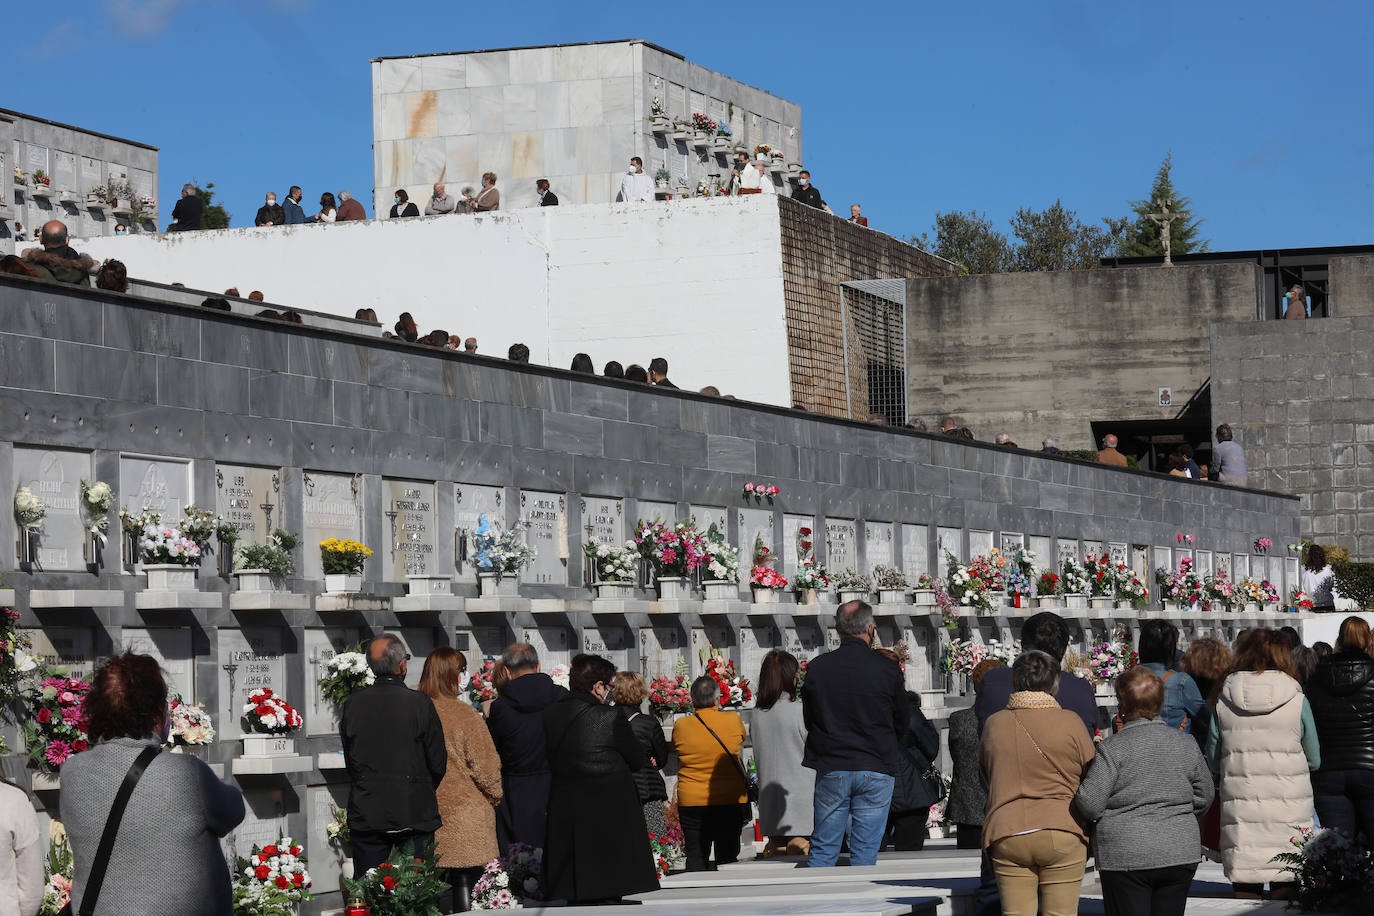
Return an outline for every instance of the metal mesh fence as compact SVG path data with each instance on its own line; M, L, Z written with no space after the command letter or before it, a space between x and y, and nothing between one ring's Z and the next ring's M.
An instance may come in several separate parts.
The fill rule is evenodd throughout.
M899 426L906 423L905 296L904 281L866 281L843 285L845 361L849 416L857 420L869 420Z

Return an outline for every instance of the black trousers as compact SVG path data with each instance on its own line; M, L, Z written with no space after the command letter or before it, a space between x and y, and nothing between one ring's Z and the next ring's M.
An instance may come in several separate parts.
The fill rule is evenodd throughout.
M926 825L928 810L889 815L882 847L890 846L896 851L918 851L923 850L928 833Z
M1197 868L1195 864L1129 871L1101 871L1099 875L1103 893L1106 916L1183 916L1187 905L1188 893Z
M963 850L981 849L982 825L956 824L956 848Z
M480 878L484 870L482 866L478 867L446 869L440 873L443 880L449 883L450 889L440 896L439 905L443 913L457 913L471 911L471 895L476 883Z
M1340 830L1352 838L1362 832L1368 840L1374 841L1374 770L1326 770L1314 772L1311 776L1315 807L1322 827Z
M740 804L733 805L679 806L679 817L685 840L686 871L714 870L717 865L738 862L741 844L742 817Z
M392 833L352 831L351 836L355 876L360 878L370 869L378 866L389 858L396 849L404 847L411 849L414 857L420 857L434 840L435 834L431 832L418 832Z

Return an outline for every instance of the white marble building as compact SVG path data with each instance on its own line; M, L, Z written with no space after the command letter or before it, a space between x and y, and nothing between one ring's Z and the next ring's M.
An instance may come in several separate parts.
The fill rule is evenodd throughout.
M376 213L388 213L394 189L404 188L422 210L433 183L442 178L453 197L465 186L480 188L480 175L489 170L497 175L503 210L536 205L535 179L546 177L564 205L613 201L631 155L641 155L650 176L662 168L670 173L672 187L696 187L699 180L714 174L726 179L734 145L768 145L784 154L772 172L775 185L786 194L789 163L794 174L802 159L801 106L686 61L682 56L642 40L621 41L384 58L372 61L375 198ZM672 118L689 119L696 111L730 128L729 142L708 143L705 137L671 129ZM651 118L656 102L662 107L664 119Z

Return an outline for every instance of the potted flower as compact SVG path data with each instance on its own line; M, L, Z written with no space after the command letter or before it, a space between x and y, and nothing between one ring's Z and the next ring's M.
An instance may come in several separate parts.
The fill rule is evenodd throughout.
M932 607L936 605L935 588L935 582L928 574L922 573L918 577L913 589L913 598L915 605L923 607Z
M482 597L518 597L519 572L537 556L534 548L525 542L523 533L528 526L523 523L508 529L502 529L492 523L486 515L481 515L474 537L474 544L476 549L475 564L478 571L479 589Z
M1040 607L1044 609L1056 609L1064 607L1063 588L1063 579L1056 573L1047 571L1041 574L1036 583L1037 596Z
M143 571L147 576L148 590L163 591L194 590L197 573L202 556L200 546L193 540L185 535L178 525L150 524L144 528L139 545Z
M1092 586L1086 569L1082 563L1072 558L1066 558L1062 564L1061 573L1066 605L1067 609L1084 609L1088 607L1088 596L1091 592Z
M53 778L70 756L88 749L87 721L83 706L84 700L90 688L89 682L70 676L67 668L59 666L40 666L33 664L26 684L20 694L25 716L20 723L24 735L28 766L47 778L34 779L34 788L56 789L60 786ZM32 661L32 657L24 653L25 659Z
M1194 612L1202 598L1202 584L1195 573L1192 557L1180 558L1176 571L1163 568L1156 569L1155 576L1165 613L1179 614L1185 606Z
M706 600L730 600L738 597L739 557L739 550L729 545L715 523L708 528L705 537L705 557L700 568Z
M438 900L450 887L439 874L435 847L431 844L419 858L402 844L394 851L388 861L358 877L343 880L346 900L362 901L369 916L406 916L439 913ZM480 908L498 908L495 900L503 900L502 909L515 903L513 891L507 887L495 887L491 902L486 899L490 888L482 882L491 874L483 874L473 888L473 906ZM519 844L512 844L507 857L514 855ZM494 863L501 872L499 859L486 865L491 870ZM502 873L509 886L513 878Z
M1318 912L1352 914L1367 911L1370 875L1374 872L1374 857L1367 839L1351 838L1341 831L1330 828L1301 827L1289 840L1291 849L1274 857L1273 861L1280 863L1286 879L1292 878L1292 907L1306 913Z
M598 599L628 599L633 597L638 558L637 545L631 540L622 545L610 545L594 542L584 545L584 552L590 560L593 574L593 583Z
M234 575L238 580L239 590L243 592L274 592L278 590L278 586L293 574L295 570L292 552L297 544L297 537L281 529L275 529L267 544L253 544L235 552L234 563Z
M242 738L245 757L289 756L294 754L294 740L288 736L294 734L304 723L298 711L269 688L263 687L253 692L242 709L241 725L245 733Z
M296 916L302 903L314 900L308 889L312 886L302 847L295 843L291 837L282 837L275 843L260 847L254 843L250 857L237 857L233 887L233 912L238 913L251 913L255 916Z
M1036 582L1035 565L1037 558L1033 551L1024 547L1018 547L1011 558L1010 571L1007 575L1007 591L1013 607L1025 610L1034 608L1036 603L1034 595Z
M1225 571L1214 571L1203 578L1202 596L1209 609L1215 612L1232 611L1236 610L1234 603L1238 596L1235 586Z
M1091 647L1086 660L1087 665L1091 670L1093 680L1099 684L1109 685L1119 676L1138 664L1138 656L1124 636L1124 631L1119 628L1114 633L1112 639L1096 643Z
M326 663L326 673L317 680L321 695L331 702L340 711L344 703L353 693L375 682L375 675L368 663L367 658L360 646L347 651L337 653Z
M1314 602L1310 596L1300 588L1295 588L1290 591L1288 609L1291 614L1302 611L1311 611L1314 606Z
M131 218L133 214L133 202L135 195L132 186L128 179L111 181L109 188L110 195L113 200L113 208L112 213L116 216L127 218Z
M730 128L722 122L717 127L716 134L711 143L711 147L714 152L724 154L730 152L733 146L733 136Z
M1090 556L1086 558L1083 567L1088 577L1091 594L1090 604L1093 609L1111 609L1114 605L1114 590L1116 573L1108 555L1104 553L1095 557Z
M956 605L984 615L992 612L994 597L1005 588L1001 573L997 569L1002 558L999 551L975 558L966 566L959 563L952 553L946 551L946 560L948 571L946 578L948 590Z
M362 589L363 570L366 559L372 555L373 551L359 542L350 539L330 538L320 543L322 567L325 580L325 591L330 594L349 593L357 593Z
M909 600L907 591L908 583L906 576L902 571L893 567L880 565L875 567L873 571L873 582L877 589L879 597L879 604L907 604Z
M720 708L742 708L753 700L748 678L738 676L734 661L727 658L717 648L701 649L699 656L705 669L705 674L715 681L719 689L718 704Z
M650 683L648 699L651 712L662 722L679 715L690 714L694 709L690 695L690 681L686 674L680 674L675 677L661 676L656 678Z
M872 583L869 578L853 570L844 570L836 575L833 580L833 586L838 595L838 599L841 604L851 601L867 599L872 591Z
M1260 581L1261 605L1265 611L1270 613L1274 613L1278 611L1280 597L1278 588L1269 580L1265 579Z
M42 530L47 509L46 505L33 491L30 487L22 485L16 488L13 506L14 515L19 531L17 554L21 564L32 564L36 558L38 537Z
M702 565L706 555L705 539L693 521L678 520L671 527L657 520L650 522L640 520L637 524L633 540L640 556L652 566L658 586L660 598L664 600L692 600L692 576Z
M650 118L651 132L657 135L663 135L672 131L672 123L666 115L661 98L653 96L650 107Z
M709 148L719 126L717 122L705 114L698 112L694 112L691 117L691 122L695 135L693 141L693 145L698 148Z
M1148 598L1148 591L1144 582L1127 566L1119 563L1115 568L1116 577L1115 588L1118 608L1129 607L1142 610L1147 606Z
M28 181L28 176L21 168L15 167L13 171L13 179L15 185L22 188L27 187Z
M796 594L798 604L812 606L821 603L820 595L829 589L831 581L831 573L814 557L814 542L812 538L812 529L802 525L798 530L796 537L797 568L791 580L791 586Z
M103 210L109 206L111 195L108 185L104 184L99 184L88 189L85 195L85 204L88 210Z
M773 557L772 550L763 544L761 534L756 534L750 576L750 586L754 604L777 604L780 591L787 587L789 581L772 567Z
M659 168L655 173L654 178L656 190L667 190L671 182L671 173L665 168Z
M690 122L674 116L672 126L672 135L675 141L684 141L689 138L693 131Z
M44 170L40 169L32 172L32 186L30 192L30 196L35 199L50 198L52 194L50 178Z
M168 737L163 745L175 753L184 753L186 748L203 747L214 743L215 731L210 715L201 704L186 704L180 695L175 694L170 704L168 720L169 724Z
M132 219L138 222L155 223L157 216L157 201L149 195L140 195L133 202L133 210Z

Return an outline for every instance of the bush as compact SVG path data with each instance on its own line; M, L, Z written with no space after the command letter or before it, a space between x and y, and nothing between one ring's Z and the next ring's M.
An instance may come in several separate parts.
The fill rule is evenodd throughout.
M1356 602L1359 608L1367 608L1374 604L1374 563L1367 563L1337 560L1331 564L1335 575L1334 588L1340 595Z

